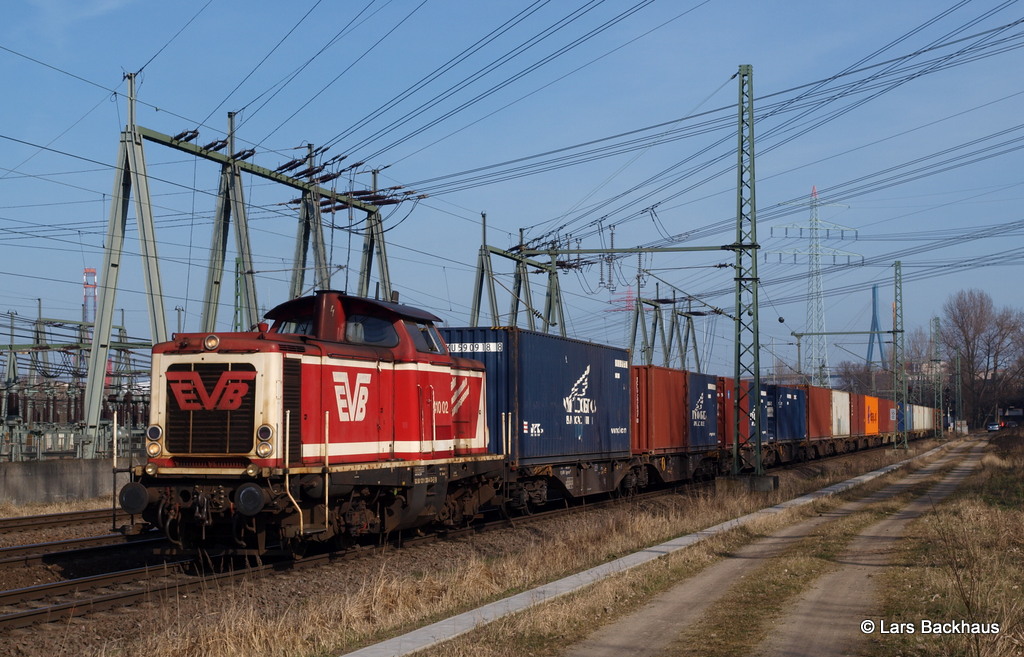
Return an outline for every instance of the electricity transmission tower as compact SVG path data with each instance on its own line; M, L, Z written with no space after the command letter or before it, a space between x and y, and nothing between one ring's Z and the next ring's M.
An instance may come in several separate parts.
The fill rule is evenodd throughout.
M818 197L816 187L813 187L811 197L809 265L809 296L806 323L808 330L812 334L809 347L808 360L805 367L811 374L811 385L827 387L829 369L827 343L825 334L824 304L821 274L821 229L818 211Z
M824 297L821 268L822 256L831 256L834 264L839 256L846 256L848 263L856 254L822 246L822 239L845 239L847 232L852 232L856 239L856 230L829 222L822 221L819 217L820 204L816 187L812 189L810 200L810 217L808 226L793 225L777 227L788 238L791 230L797 231L801 238L806 230L808 235L808 250L794 250L783 252L796 256L806 255L808 259L808 300L806 314L806 331L801 334L809 338L802 362L798 364L799 371L809 374L812 386L829 387L830 372L825 322Z

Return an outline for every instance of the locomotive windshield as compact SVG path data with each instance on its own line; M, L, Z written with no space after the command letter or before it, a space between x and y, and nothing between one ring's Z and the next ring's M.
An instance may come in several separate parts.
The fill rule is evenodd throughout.
M405 324L417 351L424 353L435 353L442 354L446 353L443 342L435 327L431 323L407 320L405 320Z
M274 332L284 334L288 334L305 335L310 336L314 335L314 321L312 317L299 318L282 321L277 323L274 328Z

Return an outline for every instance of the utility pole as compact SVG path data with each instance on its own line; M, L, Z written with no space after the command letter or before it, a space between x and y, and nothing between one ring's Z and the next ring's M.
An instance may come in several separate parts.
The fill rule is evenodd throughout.
M897 260L894 264L894 294L893 317L893 364L894 398L897 409L897 425L896 448L908 449L906 420L907 392L907 383L905 367L902 280L901 262Z
M735 252L735 337L734 400L733 419L734 425L733 474L738 474L741 469L739 438L742 434L741 427L746 418L741 412L743 397L748 394L741 382L749 379L749 396L754 444L755 475L763 475L761 440L760 400L761 395L759 347L757 249L756 215L753 88L752 65L741 65L737 75L739 82L737 170L737 218Z
M963 418L962 378L961 369L961 353L958 348L956 358L956 386L955 391L956 409L956 422L959 423Z
M938 422L938 434L940 438L944 436L945 426L945 419L942 411L943 405L942 386L943 382L942 371L941 346L940 335L940 319L934 316L931 321L931 348L930 360L933 368L932 377L934 400L934 408L939 409L940 415Z

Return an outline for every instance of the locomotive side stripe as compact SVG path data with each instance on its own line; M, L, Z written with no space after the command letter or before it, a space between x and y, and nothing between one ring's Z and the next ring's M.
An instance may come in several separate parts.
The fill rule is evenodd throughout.
M328 456L350 456L377 455L381 453L379 442L371 442L335 443L328 443ZM428 452L423 449L423 443L419 441L394 441L394 453L419 453L446 452L454 450L456 441L452 439L432 441L433 449ZM302 454L304 458L323 458L323 443L319 444L305 444L302 448Z
M302 359L303 364L336 366L375 370L381 367L398 372L403 371L422 371L449 374L471 378L484 378L484 372L479 370L462 369L449 366L442 366L425 363L391 363L362 360L304 355Z

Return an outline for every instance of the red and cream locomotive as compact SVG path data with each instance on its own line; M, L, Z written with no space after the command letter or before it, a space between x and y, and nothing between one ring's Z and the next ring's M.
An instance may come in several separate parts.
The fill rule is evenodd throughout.
M449 354L437 331L435 315L400 304L353 297L332 290L280 304L265 317L273 323L245 333L180 334L154 347L151 422L146 433L147 464L134 469L132 480L119 493L121 507L157 526L182 549L214 546L238 554L262 554L268 550L389 532L433 522L451 526L466 522L497 495L503 467L502 456L487 453L484 367L478 362Z

